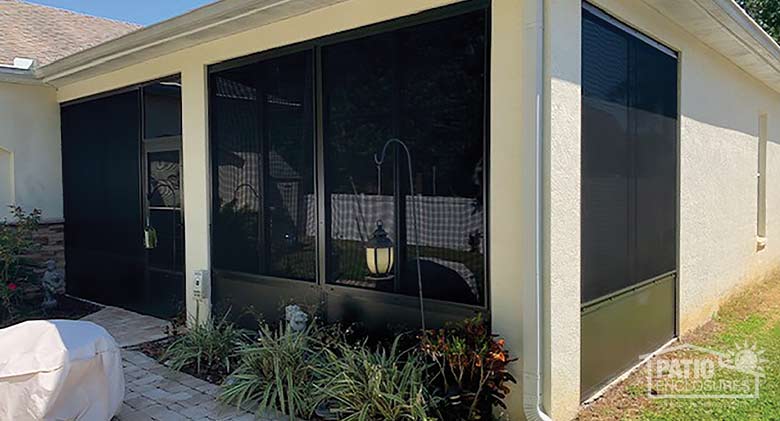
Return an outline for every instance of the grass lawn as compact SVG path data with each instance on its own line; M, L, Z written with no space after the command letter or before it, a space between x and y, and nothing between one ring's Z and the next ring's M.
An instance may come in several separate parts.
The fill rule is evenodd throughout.
M644 368L636 371L627 379L608 392L600 399L582 410L578 419L585 420L780 420L780 273L765 281L752 287L728 301L711 321L682 338L681 343L695 345L727 353L754 346L760 358L759 368L764 377L760 379L759 399L652 399L648 393L647 373ZM732 379L740 373L717 368L712 379L716 382ZM689 351L680 351L673 357L684 358ZM652 393L659 393L651 388Z

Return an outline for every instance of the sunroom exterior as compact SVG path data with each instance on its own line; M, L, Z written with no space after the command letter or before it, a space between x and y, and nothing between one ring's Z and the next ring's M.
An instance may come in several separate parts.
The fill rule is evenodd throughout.
M519 358L513 369L519 381L509 398L511 417L571 419L584 399L678 335L704 322L728 294L775 269L780 261L777 174L780 163L780 49L731 1L431 0L223 1L45 65L31 75L5 74L2 84L50 93L35 99L62 124L47 142L57 152L45 162L16 148L13 171L27 165L62 165L63 192L48 212L65 220L69 293L154 313L168 311L154 298L180 297L192 321L204 321L215 307L254 308L271 318L288 301L310 305L330 320L357 320L380 330L389 324L420 325L416 264L420 263L427 326L482 313ZM374 277L366 261L366 243L380 220L394 243L395 270L387 277ZM409 145L413 165L411 181L400 148L380 167L373 158L394 137Z

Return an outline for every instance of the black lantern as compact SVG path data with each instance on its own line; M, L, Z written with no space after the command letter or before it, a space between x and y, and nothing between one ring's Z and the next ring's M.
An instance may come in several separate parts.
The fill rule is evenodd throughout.
M392 278L391 272L394 262L394 244L387 234L383 227L383 222L379 220L376 228L371 237L366 244L366 261L370 274L369 278L377 280L386 280Z

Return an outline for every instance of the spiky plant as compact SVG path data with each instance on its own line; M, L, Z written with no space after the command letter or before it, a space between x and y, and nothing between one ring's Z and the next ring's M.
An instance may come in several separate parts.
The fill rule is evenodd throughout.
M185 370L211 381L223 379L234 367L233 362L236 358L236 349L248 341L244 331L228 320L229 311L222 316L217 319L210 319L204 323L194 325L168 346L161 359L165 364L175 370Z
M287 415L292 421L297 417L310 418L317 404L313 394L314 367L319 357L318 345L311 335L313 326L302 332L295 332L281 325L275 331L265 325L261 325L259 338L253 343L243 345L239 350L240 364L223 385L220 399L226 403L238 406L250 405L255 406L258 414L262 414L270 410L275 410Z
M398 350L401 336L397 336L389 350L381 347L374 351L364 343L352 346L345 342L338 343L323 351L322 363L317 370L317 401L328 401L330 411L345 421L392 420L429 420L428 411L435 406L435 400L427 390L426 379L426 365L423 360L416 352Z

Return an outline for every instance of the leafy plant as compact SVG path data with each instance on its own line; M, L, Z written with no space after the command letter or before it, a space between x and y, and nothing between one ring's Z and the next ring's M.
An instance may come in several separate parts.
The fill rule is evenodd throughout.
M217 322L213 318L202 324L196 324L190 328L167 348L161 359L174 370L184 370L211 381L223 379L233 369L236 358L235 349L247 341L246 333L227 320L230 312L226 312Z
M16 318L16 304L19 286L26 281L28 276L24 271L22 257L36 251L39 246L33 239L33 234L38 228L41 212L35 209L28 214L19 206L10 206L13 223L4 222L0 223L0 306L0 324L6 324Z
M266 325L260 325L259 337L255 342L242 345L239 351L240 361L238 367L228 378L224 384L220 398L226 403L241 406L245 404L256 404L258 414L264 413L270 409L277 410L286 415L293 421L296 417L310 418L318 402L314 398L314 366L319 358L319 345L312 335L312 324L304 332L295 332L281 325L277 330L273 330Z
M330 412L347 421L384 420L429 420L428 412L437 402L427 390L426 365L422 356L414 350L400 351L398 346L402 336L397 336L389 350L380 347L374 352L364 342L352 347L346 341L336 342L332 347L324 349L322 363L317 370L317 401L328 402Z
M509 391L507 383L516 381L507 369L512 360L504 346L504 341L491 334L489 328L480 315L443 329L426 331L421 340L421 346L424 353L433 363L436 370L434 382L438 385L441 394L445 398L440 409L445 419L481 419L489 417L493 406L506 407L503 401Z

